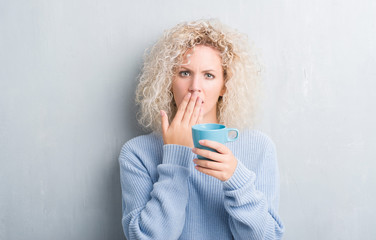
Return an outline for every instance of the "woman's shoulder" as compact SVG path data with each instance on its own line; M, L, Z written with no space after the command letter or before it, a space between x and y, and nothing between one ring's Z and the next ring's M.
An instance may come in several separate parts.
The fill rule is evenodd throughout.
M157 142L161 140L161 136L154 132L151 132L151 133L140 135L132 138L126 142L124 143L123 147L132 146L136 145L137 146L145 144L151 144Z
M237 146L234 146L235 153L243 159L243 163L250 169L256 171L261 165L266 164L270 164L274 166L276 163L276 146L271 137L269 137L265 132L255 129L251 129L253 130L248 130L244 131L239 134L239 142Z
M131 139L124 143L122 147L120 155L135 155L137 156L150 154L158 152L158 150L162 151L163 145L163 137L154 132L151 132L151 133L138 136Z
M261 148L265 149L275 148L275 144L271 137L261 130L257 129L245 129L239 133L239 139L240 141L245 143L245 144L253 146L259 149Z
M245 129L239 133L239 137L244 137L249 138L253 140L257 140L263 142L273 143L273 141L269 135L263 131L258 129Z

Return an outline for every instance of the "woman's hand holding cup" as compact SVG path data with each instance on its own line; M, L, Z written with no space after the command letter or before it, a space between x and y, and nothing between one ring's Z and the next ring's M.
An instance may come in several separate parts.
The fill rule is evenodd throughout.
M191 151L196 154L198 158L193 160L197 170L203 173L214 177L222 181L226 181L231 178L237 166L237 160L231 151L224 143L236 141L239 136L239 130L235 128L228 128L224 125L220 124L206 123L208 124L200 124L192 127L192 133L195 147ZM229 134L231 132L236 133L236 136L230 137Z
M237 166L238 161L229 148L222 144L218 142L209 140L200 140L200 144L202 145L216 150L216 152L211 151L203 149L195 148L191 149L193 153L203 156L212 160L213 161L198 159L198 158L193 160L196 165L195 168L199 171L203 173L214 177L222 181L226 181L231 178L234 173Z
M196 92L192 94L188 93L183 100L179 106L176 114L170 125L167 114L161 109L161 115L162 131L164 144L174 144L181 145L193 148L192 131L192 126L199 123L203 119L203 114L201 110L202 105L202 101Z

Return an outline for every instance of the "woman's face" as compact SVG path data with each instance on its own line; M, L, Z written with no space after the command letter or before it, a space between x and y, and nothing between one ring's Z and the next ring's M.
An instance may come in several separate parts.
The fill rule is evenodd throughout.
M176 104L179 106L185 95L189 92L193 93L197 92L198 96L203 100L202 108L201 110L203 114L203 123L214 122L218 122L216 113L218 98L223 95L225 91L223 73L223 69L221 63L221 59L219 51L211 47L200 45L196 45L193 51L192 48L183 55L183 64L179 67L173 80L172 89ZM188 54L192 54L191 55L187 57Z

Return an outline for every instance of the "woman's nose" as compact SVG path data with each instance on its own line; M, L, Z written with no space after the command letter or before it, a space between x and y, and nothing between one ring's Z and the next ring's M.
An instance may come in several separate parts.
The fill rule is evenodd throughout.
M197 92L201 92L201 81L199 77L197 76L196 76L192 78L192 81L190 86L189 89L190 92L193 93L197 91Z

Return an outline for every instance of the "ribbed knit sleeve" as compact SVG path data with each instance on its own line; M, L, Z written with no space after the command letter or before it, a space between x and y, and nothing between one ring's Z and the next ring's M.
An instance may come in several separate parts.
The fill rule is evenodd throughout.
M158 178L154 184L151 177L142 160L151 157L145 153L151 152L145 149L143 156L143 151L134 152L133 149L140 149L142 142L132 141L132 143L126 143L123 147L119 157L121 185L122 189L123 211L122 221L124 232L128 240L137 239L178 239L183 229L185 222L185 209L187 205L188 197L188 185L187 180L190 174L189 165L192 161L192 156L191 149L187 147L176 145L163 145L163 161L157 166Z
M232 233L235 239L281 239L284 229L281 221L277 213L278 209L279 195L279 174L274 143L267 139L259 144L265 146L265 152L258 158L257 169L257 177L255 172L250 170L242 163L242 159L238 159L238 164L232 177L223 183L224 194L225 196L224 205L226 210L229 214L229 225Z

